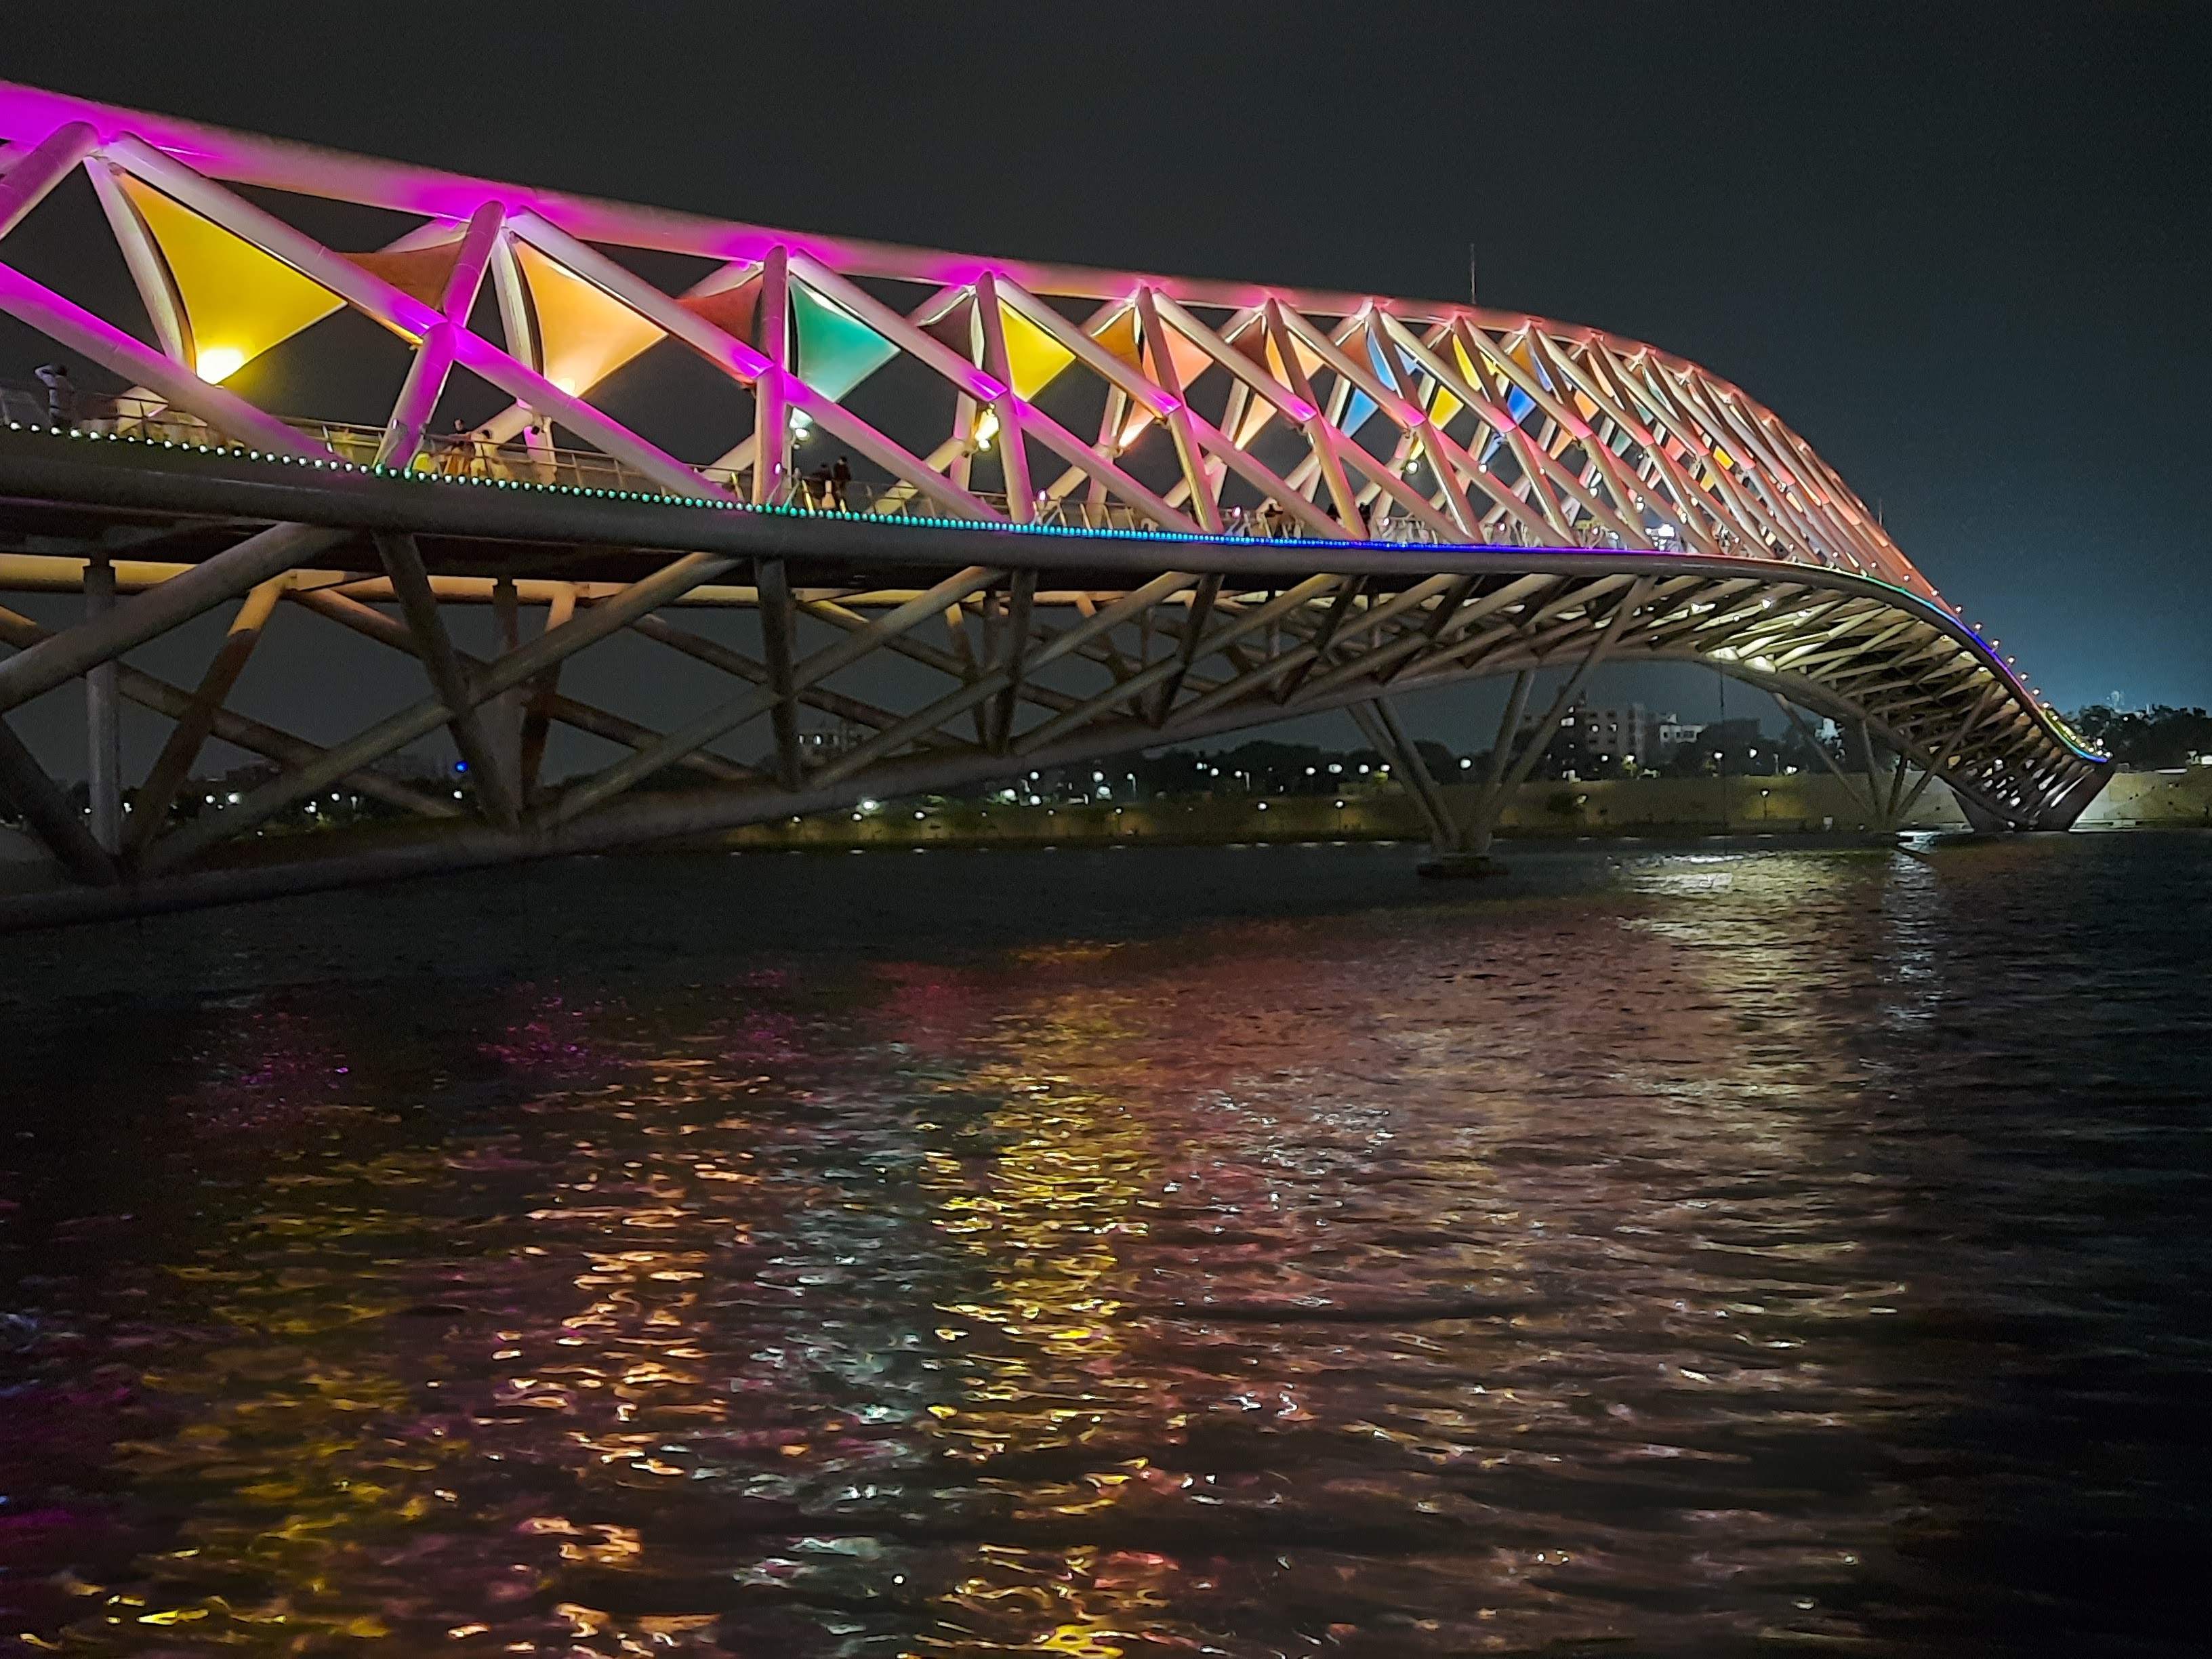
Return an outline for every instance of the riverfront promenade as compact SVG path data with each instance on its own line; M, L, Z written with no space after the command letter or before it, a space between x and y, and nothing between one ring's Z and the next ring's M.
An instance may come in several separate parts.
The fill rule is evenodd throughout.
M742 849L1135 842L1206 844L1283 841L1425 840L1429 831L1411 797L1390 793L1349 796L1192 796L1127 803L1056 804L1036 806L1000 803L900 801L740 829L714 838L711 845ZM1525 785L1502 813L1499 835L1508 839L1762 834L1790 835L1848 834L1876 830L1862 801L1832 776L1734 777L1722 780L1654 778L1579 782L1540 781ZM2182 773L2118 773L2076 825L2085 830L2212 826L2212 767ZM1970 827L1948 792L1926 791L1900 829L1962 832ZM1447 785L1447 798L1474 792Z

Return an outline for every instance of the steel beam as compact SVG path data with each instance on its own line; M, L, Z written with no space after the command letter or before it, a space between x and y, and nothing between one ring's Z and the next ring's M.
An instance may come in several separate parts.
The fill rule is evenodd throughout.
M247 594L191 697L188 711L176 721L134 805L127 850L134 858L142 854L160 830L212 730L216 719L258 643L283 588L285 579L279 577L258 586Z
M85 704L90 828L94 840L112 856L122 849L122 763L115 667L112 659L91 666L85 677ZM110 559L97 554L87 562L83 577L85 624L94 626L115 609L115 570Z
M295 586L285 596L290 604L331 620L404 653L420 657L419 642L410 629L344 593ZM546 702L551 718L574 729L635 749L660 737L659 732L561 694L556 690ZM750 769L696 755L678 764L720 781L740 781L753 776ZM455 657L465 676L480 676L487 666L483 660L456 649Z
M0 663L0 712L5 712L209 611L349 538L348 531L287 523L264 529L173 578Z
M114 860L88 830L81 815L3 718L0 716L0 795L21 816L58 863L76 882L94 885L111 885L118 878Z
M520 818L517 793L501 754L487 732L446 629L414 538L379 535L374 541L433 689L447 714L447 723L487 817L504 827L513 827Z

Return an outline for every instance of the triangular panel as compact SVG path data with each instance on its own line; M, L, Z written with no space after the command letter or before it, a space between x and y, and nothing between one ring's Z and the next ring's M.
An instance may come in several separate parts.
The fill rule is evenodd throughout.
M464 238L458 234L451 240L416 248L354 253L346 256L350 261L394 288L434 308L440 306L461 252Z
M1448 428L1452 421L1466 406L1457 396L1439 382L1434 386L1430 402L1429 416L1431 422L1440 430Z
M1274 405L1264 398L1255 395L1248 402L1243 416L1231 437L1231 441L1240 448L1247 447L1277 412Z
M1102 331L1092 336L1106 351L1142 373L1144 369L1138 346L1138 318L1133 307L1125 307L1118 316Z
M1291 336L1292 352L1310 386L1312 377L1322 365L1322 358L1301 339ZM1271 335L1267 340L1267 356L1270 371L1285 386L1294 386L1296 383L1285 370L1277 342Z
M795 374L811 388L832 400L841 398L896 354L896 349L874 330L799 283L792 283L789 292L796 338Z
M211 382L225 380L256 357L342 307L341 299L287 264L126 173L118 179L156 242L170 270L191 325L198 374Z
M1271 332L1261 326L1249 327L1229 343L1257 367L1264 370L1285 387L1294 390L1297 384L1285 370L1279 348ZM1311 376L1320 368L1322 359L1303 342L1292 336L1293 351L1310 385Z
M664 337L664 331L619 301L560 265L529 243L517 239L513 245L531 291L544 356L545 378L564 392L579 396Z
M1212 360L1204 350L1174 327L1163 322L1159 330L1165 340L1168 356L1181 385L1186 391L1212 364ZM1157 382L1161 381L1150 349L1146 352L1146 373Z
M709 292L688 294L678 301L686 308L730 337L747 344L757 345L753 331L760 294L760 285L756 274L730 286Z
M1378 405L1373 398L1355 386L1347 402L1345 417L1340 424L1341 430L1348 435L1355 434L1376 411ZM1378 383L1385 389L1395 390L1395 377L1371 326L1363 336L1370 368Z
M1000 302L1000 311L1009 368L1016 395L1025 401L1031 398L1073 361L1073 353L1031 320Z

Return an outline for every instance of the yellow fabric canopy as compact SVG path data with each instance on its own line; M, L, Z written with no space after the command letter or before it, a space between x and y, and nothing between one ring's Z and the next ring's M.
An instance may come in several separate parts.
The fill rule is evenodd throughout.
M210 381L225 380L252 360L343 307L339 297L278 259L126 173L118 180L155 240L170 270L191 327L197 373Z

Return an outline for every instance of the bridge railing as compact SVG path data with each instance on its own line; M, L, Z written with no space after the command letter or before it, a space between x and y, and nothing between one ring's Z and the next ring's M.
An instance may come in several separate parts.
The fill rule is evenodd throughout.
M447 477L485 478L646 495L665 493L663 483L603 453L554 447L527 434L501 441L477 431L430 435L411 470ZM183 444L222 446L233 441L215 428L148 393L117 394L0 383L0 421L28 426L63 425L84 432ZM794 476L771 503L791 510L903 520L941 520L945 511L910 483L836 483L817 474ZM1516 519L1486 527L1480 538L1449 538L1411 514L1378 511L1360 530L1363 539L1409 544L1621 547L1619 535L1593 526L1540 537ZM1168 528L1149 515L1121 502L1039 495L1029 515L1032 522L1079 532L1156 533ZM285 416L285 423L322 443L343 460L367 466L377 461L386 434L383 428ZM1288 540L1316 539L1294 516L1266 507L1224 510L1223 532L1232 538ZM750 482L730 469L700 468L702 477L741 495ZM971 489L969 495L1012 518L1006 495Z

